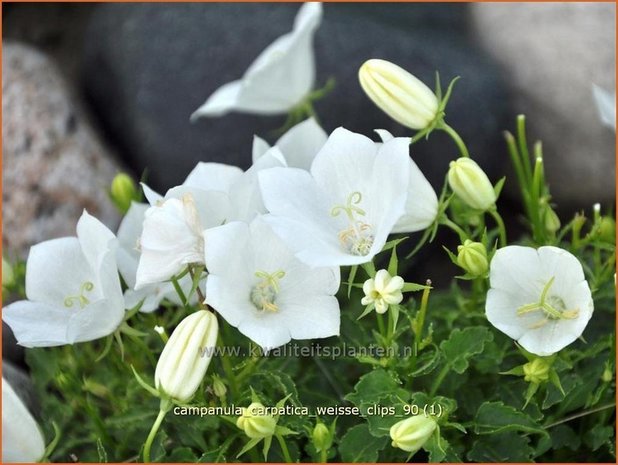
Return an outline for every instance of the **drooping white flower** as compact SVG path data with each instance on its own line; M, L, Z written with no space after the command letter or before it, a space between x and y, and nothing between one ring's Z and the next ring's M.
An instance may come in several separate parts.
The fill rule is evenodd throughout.
M24 404L7 381L2 376L2 463L28 463L37 462L43 459L45 451L45 444L43 436L37 423Z
M487 296L486 315L491 324L518 342L525 350L540 356L547 356L557 352L573 342L582 334L593 313L593 302L590 289L581 265L577 258L567 251L556 247L546 246L537 249L519 246L509 246L497 250L490 264L490 289Z
M339 128L334 131L316 157L311 167L311 172L293 168L275 168L258 173L263 200L270 213L264 217L275 231L290 247L301 261L311 266L332 266L361 264L369 261L382 249L399 218L403 215L408 189L410 164L408 154L409 139L398 138L383 144L377 144L364 136Z
M438 199L435 191L429 182L414 161L410 158L410 167L409 186L404 215L398 220L393 230L394 233L402 233L415 232L423 230L430 226L434 221L438 213ZM393 135L389 132L381 128L376 131L384 143L393 139Z
M292 127L276 141L275 146L279 148L285 159L288 167L299 168L309 171L312 163L316 155L326 142L328 137L326 133L320 126L314 118L312 117ZM267 142L256 136L253 145L253 163L255 164L268 150L270 146Z
M143 301L139 311L146 312L151 312L157 309L163 299L167 299L180 306L180 299L171 282L165 282L146 285L138 290L134 290L140 254L139 249L139 242L142 232L145 213L149 208L148 204L133 202L120 224L117 235L119 243L117 254L118 269L128 288L124 294L126 308L133 308L141 301ZM178 282L187 296L193 281L187 275Z
M330 337L339 334L340 314L338 302L335 296L340 284L339 269L335 267L311 268L299 261L260 216L250 224L234 222L204 232L208 245L205 255L209 270L206 291L206 301L230 324L266 350L278 347L293 339L309 339Z
M26 276L26 295L28 300L15 302L3 309L3 319L12 329L20 345L31 347L55 346L98 339L114 332L123 320L125 313L125 307L116 262L117 238L102 223L84 211L77 225L77 237L66 237L43 242L32 247L27 261Z
M225 84L214 92L201 107L192 114L191 120L204 116L214 117L221 116L231 111L261 114L279 114L287 112L302 101L311 90L315 79L315 62L312 44L314 32L320 24L322 13L321 3L304 3L296 16L293 31L278 38L264 50L250 66L241 79Z
M363 285L363 291L365 294L361 301L362 305L369 305L373 304L377 313L382 314L388 310L389 306L399 304L403 299L402 291L404 284L404 280L399 276L391 276L387 270L381 269L376 274L376 276L365 281Z

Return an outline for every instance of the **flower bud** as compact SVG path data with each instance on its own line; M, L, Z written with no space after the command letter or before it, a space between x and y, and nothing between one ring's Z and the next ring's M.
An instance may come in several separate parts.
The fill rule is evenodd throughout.
M553 234L559 230L561 226L561 223L559 218L555 211L547 204L543 210L543 219L545 228L548 232Z
M182 320L174 330L164 348L158 361L155 373L155 384L157 389L167 396L179 402L185 402L192 398L199 386L208 368L216 344L218 333L218 323L214 314L206 310L202 310L191 314Z
M426 85L414 76L395 64L379 59L372 59L365 62L359 70L359 80L362 88L369 97L382 111L401 124L412 129L423 129L429 126L434 120L438 112L439 104L436 96Z
M482 243L473 241L466 239L463 245L458 246L457 264L473 277L481 277L486 275L489 267L486 248Z
M113 202L120 211L124 214L129 210L132 201L136 201L139 199L139 195L137 187L135 183L131 177L125 173L119 173L114 178L111 184L110 195Z
M608 368L605 368L602 374L602 381L607 383L613 380L614 378L614 376L612 370Z
M527 363L523 367L524 377L525 381L537 384L548 380L550 371L551 365L547 360L541 358L537 358L532 361Z
M43 459L45 452L45 446L44 439L37 423L10 385L3 377L2 384L2 462L37 462Z
M2 287L8 287L12 286L15 282L15 278L13 268L9 262L2 256Z
M616 223L614 219L610 217L605 216L600 219L599 232L599 238L603 241L611 244L615 244L616 238Z
M247 436L252 439L260 439L272 436L275 432L277 421L272 415L265 415L265 407L259 402L253 402L248 407L243 409L243 414L237 420L237 426L244 431Z
M331 433L328 428L325 424L320 422L315 425L312 435L313 444L317 452L321 452L323 450L328 450L332 444L332 437Z
M423 415L416 415L398 422L390 428L390 434L392 441L391 446L405 451L414 453L420 449L428 440L437 428L437 423L433 417L427 417Z
M223 398L226 396L227 390L226 386L225 385L219 376L213 376L213 391L215 395L219 398Z
M495 204L496 199L496 195L493 187L487 176L475 161L469 158L461 157L455 161L451 161L448 173L448 183L455 194L469 206L475 209L485 211Z

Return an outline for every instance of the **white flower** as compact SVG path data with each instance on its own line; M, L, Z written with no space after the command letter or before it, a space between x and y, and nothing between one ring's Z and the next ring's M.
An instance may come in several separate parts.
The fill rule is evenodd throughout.
M193 397L204 377L214 353L218 335L218 324L217 319L211 311L201 310L188 315L180 322L173 332L160 355L155 372L155 387L166 395L179 402L186 402Z
M369 261L381 250L398 219L403 215L408 189L410 164L408 154L409 139L398 138L383 144L377 144L364 136L339 128L334 131L316 157L311 167L311 172L293 168L275 168L258 173L260 186L265 205L270 212L265 218L275 231L290 247L301 261L311 266L332 266L362 264Z
M294 126L290 129L276 141L275 146L279 148L285 159L287 166L295 168L300 168L308 171L316 155L326 142L328 136L313 117ZM270 147L268 143L262 139L256 136L253 145L253 164L267 152Z
M610 129L616 129L616 93L611 93L604 89L596 85L593 85L593 94L595 102L601 122Z
M410 158L410 167L409 186L404 215L398 220L393 230L394 233L402 233L415 232L423 230L430 226L434 221L438 213L438 199L435 191L414 161ZM393 135L389 132L381 128L376 131L384 143L393 139Z
M139 311L146 312L151 312L157 309L163 299L167 299L180 306L180 300L172 284L168 282L145 285L139 290L134 290L140 254L139 249L139 239L142 233L144 217L149 205L141 203L133 202L120 224L117 235L120 246L117 251L118 270L128 287L124 294L126 308L134 308L140 301L144 300ZM191 279L187 276L181 279L179 283L186 294L190 291L192 283Z
M302 101L311 90L315 79L315 63L312 45L314 33L321 20L322 8L320 3L304 3L296 17L293 31L278 38L262 52L250 66L241 79L225 84L214 92L200 108L193 113L191 120L204 116L214 117L223 115L231 111L262 114L279 114L287 112Z
M32 247L27 261L26 280L26 295L28 300L16 302L3 309L3 319L12 329L20 345L31 347L55 346L98 339L114 332L123 320L125 313L124 301L117 269L116 258L117 241L112 232L96 219L84 211L77 225L77 237L66 237L43 242Z
M490 264L490 289L487 296L486 309L487 318L493 326L519 342L524 349L539 356L547 356L557 352L580 337L593 313L593 302L589 286L584 276L582 266L575 256L560 248L545 246L536 250L530 247L508 246L497 251Z
M8 382L2 376L2 463L28 463L37 462L43 459L45 451L45 443L40 429L36 421Z
M362 287L365 294L361 301L362 305L374 305L377 313L383 314L388 310L389 306L399 304L403 299L402 291L404 284L404 280L399 276L391 276L387 270L381 269L376 274L375 278L366 280Z
M335 296L340 284L339 268L333 267L311 269L296 259L285 245L259 217L250 224L235 222L204 232L208 246L205 255L209 270L206 291L206 301L230 324L266 350L278 347L293 339L325 338L339 334L340 314L338 302Z

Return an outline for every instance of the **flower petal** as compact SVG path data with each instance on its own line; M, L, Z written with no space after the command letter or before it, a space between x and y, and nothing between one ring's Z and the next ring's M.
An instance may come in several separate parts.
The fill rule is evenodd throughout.
M243 83L241 80L236 80L223 85L216 90L206 101L206 102L201 106L191 115L190 120L195 121L203 116L216 117L224 115L236 108L239 98Z
M235 166L220 163L210 162L199 162L189 174L183 183L183 186L194 189L221 191L228 193L232 185L243 173L241 169Z
M309 171L316 155L326 142L328 137L326 133L320 126L315 119L312 117L294 126L289 130L277 141L275 145L280 148L287 162L288 166L303 169Z
M403 216L399 218L393 230L394 233L399 233L414 232L423 230L430 226L434 221L438 212L438 199L436 193L431 185L413 160L410 159L410 171L408 195L405 206L405 212Z

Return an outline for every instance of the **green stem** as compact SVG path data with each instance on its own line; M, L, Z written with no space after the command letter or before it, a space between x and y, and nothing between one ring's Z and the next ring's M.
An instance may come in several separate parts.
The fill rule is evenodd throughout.
M453 140L457 146L462 156L468 158L470 157L468 150L463 140L455 130L444 121L438 125L438 128L446 132Z
M445 215L440 219L440 224L446 226L451 229L458 234L459 237L462 244L463 244L466 239L468 238L468 234L459 226L448 218L445 213Z
M494 219L498 227L500 240L500 246L504 248L507 244L507 240L506 231L505 225L497 209L493 208L488 211Z
M328 461L328 451L326 448L322 448L320 452L320 463L327 463Z
M162 399L159 412L157 417L152 427L144 445L143 456L145 464L151 462L151 450L152 444L161 425L166 415L169 411L171 409L172 405L170 401L166 399Z
M616 407L616 402L611 402L613 403L608 404L592 409L577 413L552 423L543 427L546 429L549 429L564 423L595 413L611 408Z
M275 436L277 439L281 447L283 454L286 463L291 463L293 462L290 455L287 445L284 439L280 434L276 434Z
M450 365L446 364L442 369L432 384L430 392L430 396L433 397L436 393L444 379L450 370Z
M229 383L232 399L236 401L239 397L239 390L236 378L234 374L233 369L228 353L224 349L224 344L222 336L220 331L218 344L222 349L222 353L220 357L222 365L226 378Z
M376 312L376 316L378 327L379 332L381 336L385 337L385 329L382 314Z

